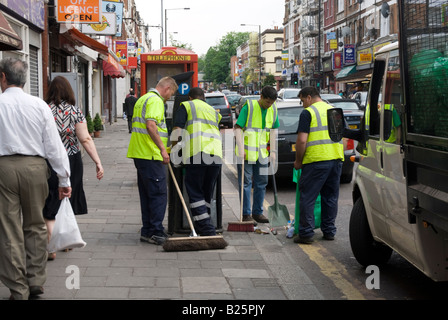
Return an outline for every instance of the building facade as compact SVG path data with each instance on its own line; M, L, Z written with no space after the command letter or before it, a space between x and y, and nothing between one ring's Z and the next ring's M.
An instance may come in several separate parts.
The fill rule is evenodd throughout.
M288 57L283 66L283 77L285 81L285 86L290 85L290 73L298 73L300 86L314 85L318 87L323 92L337 92L341 90L347 93L356 90L367 90L373 66L374 55L382 46L397 40L398 28L398 12L396 0L389 1L365 0L285 0L284 33L284 49Z
M260 91L267 76L272 75L276 82L275 86L279 89L283 83L282 72L282 59L283 37L283 30L276 27L273 29L267 29L260 33L251 33L248 41L237 48L237 55L235 59L237 68L232 74L233 85L239 85L239 91L243 93L248 94Z
M65 20L61 20L61 9L54 0L0 0L0 58L13 57L27 61L29 65L28 80L24 88L26 92L44 99L48 90L48 86L53 78L59 75L65 76L70 82L75 93L77 104L84 113L94 117L96 113L100 114L105 122L112 123L117 117L122 116L122 104L130 87L138 87L139 70L138 53L151 50L151 43L148 37L148 28L141 19L133 0L124 0L98 1L98 7L103 19L96 27L70 20L70 15L65 11ZM127 64L117 56L116 45L117 41L124 41L130 49L126 52ZM139 44L131 49L131 43Z

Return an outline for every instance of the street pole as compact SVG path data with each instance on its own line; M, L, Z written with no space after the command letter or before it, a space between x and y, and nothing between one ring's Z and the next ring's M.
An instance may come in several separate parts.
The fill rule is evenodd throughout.
M262 63L261 58L262 51L261 50L261 25L258 25L259 29L258 35L259 49L258 65L259 67L259 92L261 95L261 67Z
M321 4L322 0L318 0L318 91L321 92L321 87L322 83L321 82L322 78L321 67Z
M160 43L160 49L162 49L164 44L163 43L163 34L164 30L163 19L163 0L161 0L161 26Z
M171 8L169 9L165 9L165 45L167 45L167 28L168 30L167 23L167 11L170 10L190 10L190 8Z

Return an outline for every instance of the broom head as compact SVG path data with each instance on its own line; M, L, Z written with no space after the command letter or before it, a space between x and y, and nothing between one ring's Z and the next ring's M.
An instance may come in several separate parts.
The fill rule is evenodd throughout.
M162 248L166 251L196 251L201 250L220 249L224 249L228 244L222 236L198 236L194 237L174 237L168 238L164 243Z
M254 222L252 221L248 221L242 222L239 221L235 222L229 222L227 231L246 232L253 232L254 230Z

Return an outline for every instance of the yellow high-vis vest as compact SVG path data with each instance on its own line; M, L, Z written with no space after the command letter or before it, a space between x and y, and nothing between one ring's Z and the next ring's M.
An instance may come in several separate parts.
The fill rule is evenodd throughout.
M201 152L216 156L222 159L222 144L221 135L219 129L219 123L222 117L214 108L203 101L198 99L191 101L187 101L182 103L186 109L188 117L187 116L186 132L188 136L183 138L187 141L184 147L183 157L185 162L186 158L191 157Z
M259 154L265 159L269 154L267 148L270 138L270 131L273 127L277 118L277 107L275 103L270 107L267 110L265 118L265 128L262 127L263 123L261 107L256 100L247 100L248 113L245 128L243 128L244 140L244 147L246 155L245 161L256 162L259 158ZM235 152L238 157L239 155L238 148L236 145Z
M160 150L150 136L147 130L146 123L147 120L152 120L156 122L158 133L166 148L168 141L168 132L165 119L164 110L164 101L156 92L150 91L136 102L132 120L132 133L127 155L128 158L133 158L164 161Z
M304 164L339 159L343 161L344 159L343 142L333 142L330 137L328 131L328 125L327 110L333 107L322 101L320 101L307 108L311 115L310 131L307 142L305 154L302 163Z

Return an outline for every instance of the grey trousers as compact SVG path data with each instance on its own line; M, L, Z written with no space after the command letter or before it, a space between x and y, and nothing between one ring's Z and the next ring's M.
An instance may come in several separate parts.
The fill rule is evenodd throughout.
M43 286L46 280L47 242L47 231L42 212L48 192L47 180L49 176L48 166L43 158L28 156L15 155L0 157L0 279L10 290L15 299L28 299L30 286Z

